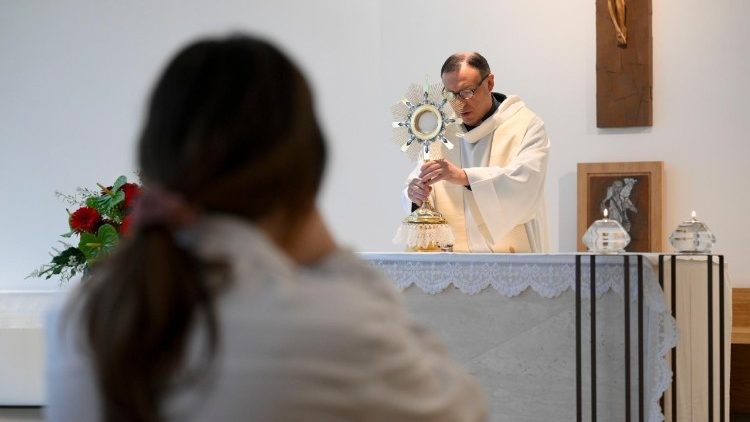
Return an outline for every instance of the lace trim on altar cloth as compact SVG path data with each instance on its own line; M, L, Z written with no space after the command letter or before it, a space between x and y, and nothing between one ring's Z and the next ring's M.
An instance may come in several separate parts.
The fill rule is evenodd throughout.
M521 255L505 261L484 262L463 257L462 262L424 259L392 259L364 256L370 265L387 275L402 292L413 285L430 294L439 294L451 285L467 295L477 294L490 287L505 297L515 297L530 288L541 296L547 298L558 297L569 289L575 291L575 265L573 256L567 256L565 261L556 256L555 262L542 262L537 259L525 259ZM651 390L648 394L649 422L660 422L664 420L659 399L671 384L673 374L667 360L667 353L678 344L676 322L670 314L650 264L646 261L643 266L643 291L644 303L658 326L651 338L651 344L657 345L650 355L655 361ZM597 299L610 290L622 297L624 290L624 273L622 257L616 259L605 259L596 262L595 281L595 290ZM581 295L583 299L590 299L590 269L588 257L583 257L581 265ZM631 304L637 301L638 284L637 257L631 257L630 262L630 292Z
M477 294L491 286L501 294L507 297L513 297L530 288L546 299L557 297L569 289L575 290L575 263L554 263L458 262L438 261L428 262L385 260L381 259L368 261L371 265L391 278L401 291L413 285L430 294L437 294L452 285L465 294ZM623 295L623 264L607 262L596 264L596 293L597 299L610 290ZM667 310L659 288L645 281L654 279L650 266L644 264L644 297L648 306L661 313ZM582 263L581 277L582 297L587 300L590 296L590 273L588 263ZM638 290L636 264L631 259L630 280L631 298L635 298Z
M672 382L673 373L667 359L668 352L677 346L678 336L675 320L669 312L661 312L656 315L658 326L656 344L657 349L654 357L657 359L656 371L652 381L653 390L650 394L651 399L649 403L650 409L649 413L650 417L649 422L660 422L664 420L661 407L658 399L665 393L670 386Z

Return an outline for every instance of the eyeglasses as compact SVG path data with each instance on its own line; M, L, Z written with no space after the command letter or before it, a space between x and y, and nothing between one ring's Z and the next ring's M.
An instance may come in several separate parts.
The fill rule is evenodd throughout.
M489 75L489 73L480 80L480 81L475 88L471 89L467 88L456 92L448 90L443 86L443 95L448 101L452 101L460 98L464 100L470 100L474 95L476 90L479 89L484 81Z

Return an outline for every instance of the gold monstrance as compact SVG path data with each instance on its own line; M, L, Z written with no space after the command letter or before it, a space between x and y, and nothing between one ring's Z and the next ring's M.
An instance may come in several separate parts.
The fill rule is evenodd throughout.
M393 118L393 139L412 160L422 163L430 159L443 159L443 148L450 150L454 147L446 135L459 136L462 120L458 118L442 92L442 84L429 84L426 78L422 87L416 84L410 86L403 99L392 107ZM428 197L422 205L403 220L393 240L396 243L405 244L410 251L452 251L455 239L450 227L444 217L432 205ZM430 148L434 142L441 147Z

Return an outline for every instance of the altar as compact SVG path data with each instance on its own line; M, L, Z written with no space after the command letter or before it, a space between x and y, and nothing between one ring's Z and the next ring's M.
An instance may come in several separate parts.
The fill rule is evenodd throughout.
M489 402L491 421L577 421L580 407L582 421L591 421L592 377L595 381L595 410L599 421L626 421L625 314L629 314L631 420L638 420L640 388L643 394L643 421L660 421L663 410L666 421L717 421L728 420L729 348L731 325L731 284L727 275L722 286L722 258L700 255L672 257L653 254L596 256L595 297L595 377L591 372L590 255L481 254L437 253L362 253L361 257L389 276L403 293L407 307L417 321L432 328L441 338L451 354L482 382ZM61 295L59 291L36 292L0 291L0 407L43 407L43 310ZM639 283L643 285L643 385L639 383L637 299ZM576 342L576 260L580 266L580 342ZM577 383L577 349L579 344L581 383ZM630 278L626 295L625 267ZM630 311L623 305L627 296Z
M720 401L728 402L728 394L723 394L718 382L723 381L728 393L728 376L719 378L719 329L713 331L715 352L711 358L715 361L713 401L708 401L706 321L706 258L679 256L672 267L670 258L651 254L611 256L597 256L595 266L595 341L591 343L590 280L590 255L578 255L582 305L579 309L580 343L576 348L576 255L421 253L363 253L362 257L391 278L404 295L406 305L417 321L432 328L444 341L450 353L483 383L490 405L492 421L592 420L592 410L600 420L615 421L635 420L660 421L665 407L667 420L691 421L708 420L708 408L718 417L721 409L728 415L728 405L719 406ZM643 285L642 325L643 365L638 362L638 285ZM661 284L671 293L672 268L679 287L674 298L665 296ZM730 331L731 306L721 308L725 314L724 332ZM676 387L672 387L673 376L672 353L679 344L674 370L678 374ZM724 301L732 295L728 281L724 286ZM594 376L591 371L592 343L595 351ZM717 305L712 311L713 321L719 321ZM677 303L677 318L673 317L671 303ZM672 391L677 391L676 407L672 406ZM626 341L630 343L630 354L625 353ZM717 286L713 302L720 297ZM631 332L627 340L623 326ZM597 387L592 395L592 379Z

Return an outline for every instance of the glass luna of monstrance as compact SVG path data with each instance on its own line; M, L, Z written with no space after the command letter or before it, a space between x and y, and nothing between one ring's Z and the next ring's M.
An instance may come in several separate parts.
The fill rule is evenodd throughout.
M443 94L442 84L429 84L426 78L422 87L416 84L411 85L403 99L392 107L393 119L393 139L413 161L423 163L431 159L440 159L444 157L443 148L450 150L455 147L449 139L461 135L461 121ZM414 211L403 220L393 240L396 243L405 244L409 251L426 252L452 251L455 240L453 233L445 218L432 205L429 197Z

